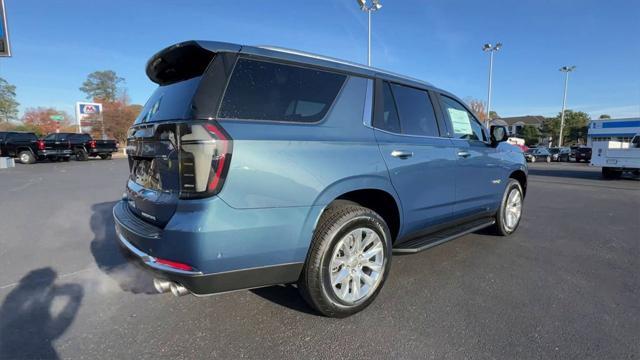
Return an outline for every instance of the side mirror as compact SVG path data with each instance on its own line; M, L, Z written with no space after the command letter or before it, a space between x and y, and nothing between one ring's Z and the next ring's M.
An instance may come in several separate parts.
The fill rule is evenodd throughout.
M492 125L490 128L490 136L491 144L495 147L498 143L506 141L508 138L508 136L506 127L497 125Z

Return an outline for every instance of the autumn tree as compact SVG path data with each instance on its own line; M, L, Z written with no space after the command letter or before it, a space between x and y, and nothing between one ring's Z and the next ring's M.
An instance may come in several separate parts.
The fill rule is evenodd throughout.
M90 100L105 102L115 102L122 93L120 85L125 82L124 78L117 76L116 72L111 70L105 70L103 71L96 71L90 74L79 89L86 94L86 98Z
M71 127L70 117L66 112L62 112L53 108L37 107L39 108L30 108L26 110L22 118L22 122L29 130L35 132L39 135L45 135L59 130L63 131L67 130ZM61 115L63 120L59 121L53 119Z
M470 98L472 99L466 99L467 104L472 111L473 111L476 116L481 122L485 122L487 118L485 103L479 100Z
M0 122L8 122L12 120L16 119L18 112L18 108L19 104L16 100L16 88L14 85L10 84L4 79L0 77Z
M135 119L138 115L142 108L142 105L130 104L127 96L123 96L113 102L105 102L103 105L103 117L105 132L108 136L114 138L122 144L126 141L128 129L132 126ZM93 129L98 131L101 129Z

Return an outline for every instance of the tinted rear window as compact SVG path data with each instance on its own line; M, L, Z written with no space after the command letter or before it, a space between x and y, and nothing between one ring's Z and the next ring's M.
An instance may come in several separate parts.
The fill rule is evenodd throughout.
M428 92L405 86L392 84L392 89L401 122L402 134L428 136L438 136L438 130L434 110Z
M190 79L158 87L149 99L135 121L135 124L165 120L184 119L188 117L191 112L192 101L199 84L202 77L198 76Z
M281 121L304 122L315 122L321 120L327 113L346 79L345 75L312 69L267 62L244 59L239 59L235 67L224 97L219 114L219 118Z
M26 141L33 141L37 140L37 138L35 134L31 133L12 133L6 138L9 138L13 140Z

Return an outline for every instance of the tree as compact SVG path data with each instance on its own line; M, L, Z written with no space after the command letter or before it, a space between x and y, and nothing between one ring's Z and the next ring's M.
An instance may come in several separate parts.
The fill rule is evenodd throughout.
M520 131L518 135L522 137L525 141L525 145L529 146L538 144L540 136L541 136L540 132L537 127L530 125L525 125Z
M0 122L7 122L13 120L17 117L19 104L16 100L16 87L10 84L4 79L0 77Z
M67 130L70 126L69 115L65 112L59 111L53 108L37 107L39 108L30 108L25 111L22 120L23 125L27 128L27 131L32 131L39 135L45 135L56 131L57 130ZM51 118L53 116L63 116L63 121L57 121Z
M120 77L112 70L106 70L102 71L96 71L90 74L79 89L86 94L86 98L95 101L110 102L114 102L122 92L122 90L119 85L124 82L124 78Z
M491 110L490 112L489 110L489 118L493 120L494 119L500 118L499 117L499 116L496 111Z
M607 114L603 114L599 116L599 119L611 119L611 116Z
M470 98L469 99L465 99L470 109L473 111L476 116L481 122L485 122L487 118L486 115L486 110L484 102L481 101L476 99Z
M563 133L563 145L587 142L586 141L587 130L590 119L589 115L582 111L575 112L572 110L565 110L565 119ZM555 117L546 119L543 124L542 133L548 137L552 137L553 144L558 144L561 119L561 112Z
M143 107L141 105L133 104L129 104L129 100L126 94L115 101L103 103L103 117L105 132L109 137L114 138L122 144L126 141L128 129L132 126L135 119ZM95 137L100 139L100 127L94 128Z

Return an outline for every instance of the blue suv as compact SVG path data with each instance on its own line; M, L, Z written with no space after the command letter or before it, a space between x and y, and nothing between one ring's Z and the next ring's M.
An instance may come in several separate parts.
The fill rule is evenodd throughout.
M158 85L129 132L127 149L130 172L125 194L113 211L119 242L157 274L154 283L159 292L202 295L294 282L310 305L325 316L342 317L358 312L373 301L389 274L392 253L414 253L477 230L492 226L497 235L509 235L519 227L527 184L527 167L521 150L506 143L506 128L494 125L487 131L463 102L451 94L422 81L351 63L285 49L245 46L219 42L191 41L170 46L150 58L145 72Z

